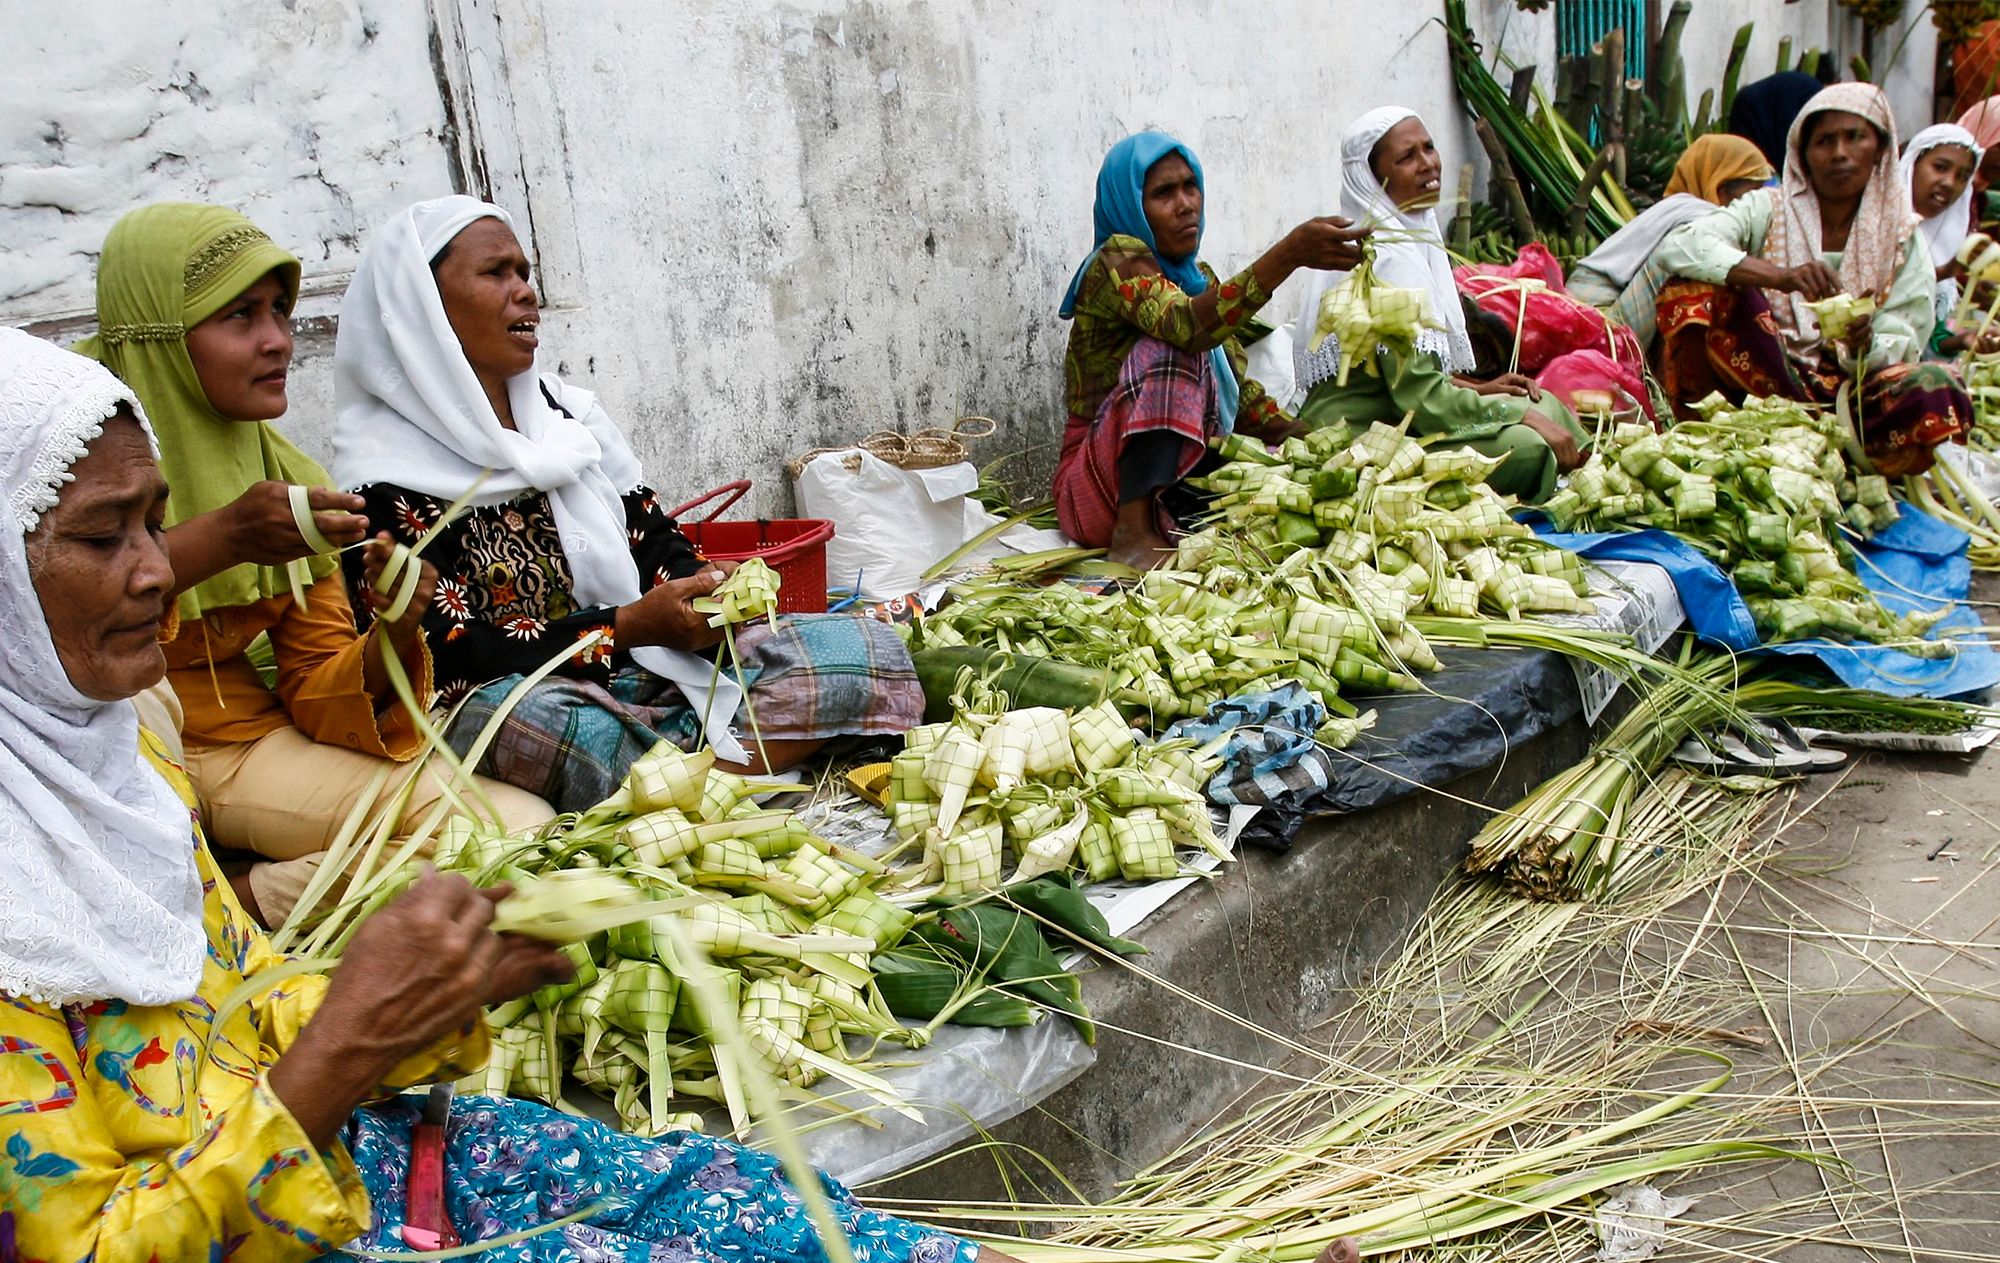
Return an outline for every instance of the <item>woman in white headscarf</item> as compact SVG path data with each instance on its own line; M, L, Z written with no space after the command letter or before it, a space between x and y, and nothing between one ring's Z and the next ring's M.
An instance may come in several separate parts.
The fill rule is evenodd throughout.
M703 559L658 504L626 439L593 394L538 369L539 314L529 263L504 210L457 195L414 205L377 229L343 301L335 358L335 485L359 491L371 522L413 545L455 500L478 484L470 509L432 541L423 555L440 573L437 595L423 622L442 701L466 699L448 736L463 753L515 683L569 646L585 642L510 712L480 771L545 797L561 810L587 810L614 790L633 760L662 738L689 749L710 743L725 764L758 771L794 765L836 737L899 734L921 721L924 694L895 629L872 619L830 615L789 617L776 632L752 624L736 633L760 743L751 750L743 690L729 670L717 675L713 657L721 635L690 602L711 592L730 567ZM357 594L364 575L350 563Z
M1732 399L1775 396L1828 405L1859 371L1863 379L1856 409L1865 452L1878 471L1894 478L1928 469L1936 443L1962 437L1971 423L1971 401L1947 367L1919 362L1935 322L1935 270L1897 164L1894 120L1886 96L1874 85L1844 82L1825 89L1809 100L1791 126L1782 181L1777 187L1754 192L1671 235L1658 252L1661 265L1682 280L1662 289L1658 302L1664 392L1681 415L1713 391ZM1824 336L1808 303L1841 294L1873 298L1877 308L1834 340Z
M1474 380L1475 355L1435 212L1442 164L1422 118L1406 108L1382 107L1363 115L1341 136L1342 215L1376 231L1372 241L1375 277L1380 284L1424 291L1428 323L1407 349L1379 351L1374 364L1353 364L1343 385L1338 379L1343 351L1331 335L1314 351L1310 345L1322 298L1348 277L1346 273L1313 272L1301 310L1294 353L1298 384L1309 392L1297 418L1315 430L1337 424L1360 430L1376 420L1394 423L1412 415L1412 434L1450 437L1504 462L1487 481L1495 490L1537 503L1553 492L1557 473L1580 465L1587 439L1566 408L1514 373L1487 381Z
M1965 273L1956 256L1961 245L1973 229L1974 178L1985 153L1971 132L1955 124L1938 124L1921 129L1906 145L1898 164L1899 174L1909 191L1913 208L1921 218L1917 232L1936 274L1935 307L1936 324L1927 349L1932 358L1950 359L1982 340L1953 330L1948 323L1960 299L1960 277ZM2000 350L2000 331L1988 332L1981 350Z

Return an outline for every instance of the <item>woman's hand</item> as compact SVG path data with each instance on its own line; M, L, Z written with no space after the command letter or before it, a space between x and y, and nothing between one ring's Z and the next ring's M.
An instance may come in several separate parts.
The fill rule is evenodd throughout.
M394 604L404 581L400 570L386 593L377 590L377 583L394 550L394 542L387 532L382 532L365 546L363 553L363 579L369 606L399 653L408 651L421 631L422 618L433 602L438 583L438 572L429 562L418 559L420 570L416 588L408 607L394 623L386 622L386 614Z
M1486 381L1465 380L1460 383L1484 396L1501 395L1527 398L1538 401L1542 393L1541 388L1530 378L1520 373L1508 372Z
M225 508L238 561L267 565L280 565L313 554L296 525L290 501L290 484L267 480L256 483ZM325 488L309 487L309 500L315 524L327 541L340 548L364 539L369 523L361 513L366 503L361 497Z
M1815 259L1791 268L1779 269L1779 280L1764 287L1798 294L1809 301L1818 301L1843 292L1842 284L1837 273L1822 260Z
M490 1006L507 1002L546 986L570 981L574 975L573 962L554 946L542 940L512 933L499 935L500 951L491 970L485 995L485 1005ZM496 906L512 892L511 884L502 883L479 890L480 895Z
M708 616L695 610L690 602L713 592L735 567L734 563L709 561L696 574L654 586L638 600L617 609L614 639L620 649L651 645L689 651L709 650L723 641L722 629L708 626Z
M1872 322L1869 317L1863 316L1851 322L1845 334L1840 340L1840 344L1847 352L1851 359L1865 354L1872 345Z
M360 924L344 951L316 1014L270 1072L271 1087L317 1146L329 1145L351 1113L400 1062L456 1032L471 1032L492 992L507 948L489 928L495 903L459 876L430 873ZM508 986L520 986L526 975L509 979Z
M1351 220L1339 217L1315 217L1295 227L1284 240L1293 269L1301 267L1323 270L1344 271L1357 267L1363 259L1361 244L1370 234L1370 230L1353 228Z
M1555 457L1559 472L1568 472L1580 467L1587 458L1576 438L1565 426L1539 411L1529 410L1523 413L1520 423L1531 429L1545 440Z

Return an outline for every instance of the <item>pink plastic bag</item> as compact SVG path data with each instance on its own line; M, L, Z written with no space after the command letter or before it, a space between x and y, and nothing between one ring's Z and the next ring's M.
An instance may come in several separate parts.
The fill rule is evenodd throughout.
M1623 411L1637 407L1651 419L1656 419L1650 394L1633 363L1616 361L1598 350L1578 350L1556 357L1536 377L1536 382L1545 391L1580 415L1598 412L1598 401L1590 401L1592 406L1578 406L1577 395L1583 392L1596 392L1610 397L1611 411Z
M1600 312L1567 294L1559 264L1543 245L1532 241L1521 249L1514 263L1506 265L1467 265L1454 270L1454 281L1481 309L1499 317L1517 338L1519 370L1533 376L1559 357L1578 350L1596 350L1637 371L1643 359L1635 335Z

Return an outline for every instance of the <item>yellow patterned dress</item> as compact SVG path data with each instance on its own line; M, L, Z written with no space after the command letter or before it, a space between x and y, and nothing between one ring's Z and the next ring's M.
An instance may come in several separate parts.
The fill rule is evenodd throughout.
M0 994L0 1260L110 1263L238 1258L275 1261L315 1257L360 1235L370 1226L370 1200L344 1146L316 1149L268 1084L268 1072L317 1009L327 982L319 975L292 977L218 1015L244 982L281 960L241 907L202 842L187 779L150 734L142 734L147 755L190 806L190 837L203 883L208 956L198 994L182 1003L140 1009L111 1000L59 1009ZM488 1040L483 1023L399 1067L385 1089L462 1076L485 1062Z

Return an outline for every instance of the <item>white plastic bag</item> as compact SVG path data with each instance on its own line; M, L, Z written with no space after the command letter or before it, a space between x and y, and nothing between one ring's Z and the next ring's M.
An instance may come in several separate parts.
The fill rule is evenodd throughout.
M885 600L909 594L920 586L923 571L958 548L965 540L965 496L978 486L978 471L969 461L933 469L903 470L859 448L823 453L803 466L794 484L800 516L833 521L836 533L827 546L827 581L831 588L855 588L865 600Z
M1295 328L1288 323L1267 334L1246 349L1246 376L1262 385L1270 398L1289 413L1295 412L1303 402L1306 393L1297 389L1294 359Z

